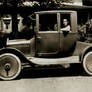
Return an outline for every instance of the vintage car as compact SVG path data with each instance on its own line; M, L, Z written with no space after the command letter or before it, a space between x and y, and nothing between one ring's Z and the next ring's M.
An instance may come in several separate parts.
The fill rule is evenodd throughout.
M20 73L22 69L28 65L31 67L35 68L35 65L63 65L75 63L81 63L83 66L85 71L88 75L92 75L92 44L80 41L80 36L78 33L77 26L77 13L76 11L64 10L59 10L57 11L45 11L35 12L35 18L36 18L34 31L35 33L35 34L30 40L24 39L7 40L7 46L1 49L0 50L0 78L3 80L11 80L16 78ZM68 25L70 25L70 30L60 30L62 29L64 25L63 23L63 19L67 19L68 21Z

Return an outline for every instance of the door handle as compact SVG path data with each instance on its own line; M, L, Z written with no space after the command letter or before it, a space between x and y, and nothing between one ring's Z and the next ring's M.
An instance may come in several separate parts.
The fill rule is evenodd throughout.
M37 39L41 39L41 37L37 37Z
M39 43L41 41L41 37L37 37L37 42Z

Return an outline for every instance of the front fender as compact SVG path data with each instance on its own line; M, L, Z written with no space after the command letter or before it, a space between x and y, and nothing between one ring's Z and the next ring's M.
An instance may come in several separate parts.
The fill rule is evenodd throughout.
M1 48L0 50L0 54L5 53L10 53L8 52L15 54L20 53L22 55L24 54L17 49L15 48L6 47L8 48Z
M4 53L10 53L14 54L20 58L20 59L24 61L26 58L23 53L18 50L15 48L1 48L0 51L0 55Z
M4 48L0 49L0 55L4 53L10 53L14 54L19 57L22 63L28 63L32 66L34 67L35 64L29 61L26 57L22 52L15 48L13 48L7 47L9 48ZM31 56L30 55L30 57L31 57Z

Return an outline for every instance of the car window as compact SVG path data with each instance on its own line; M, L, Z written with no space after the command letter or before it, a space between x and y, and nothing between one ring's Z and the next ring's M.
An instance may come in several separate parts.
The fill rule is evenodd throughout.
M42 14L40 15L39 16L39 31L57 31L57 14Z

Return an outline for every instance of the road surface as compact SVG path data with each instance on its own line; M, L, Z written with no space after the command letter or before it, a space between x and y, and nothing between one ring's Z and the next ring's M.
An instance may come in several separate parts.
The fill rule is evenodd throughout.
M63 69L54 69L52 70L48 69L46 70L42 69L44 70L39 70L25 71L21 74L21 78L11 81L0 81L0 92L92 92L92 77L90 76L83 76L80 71L80 69L81 68L77 67L79 69L75 70L76 68L61 70Z

